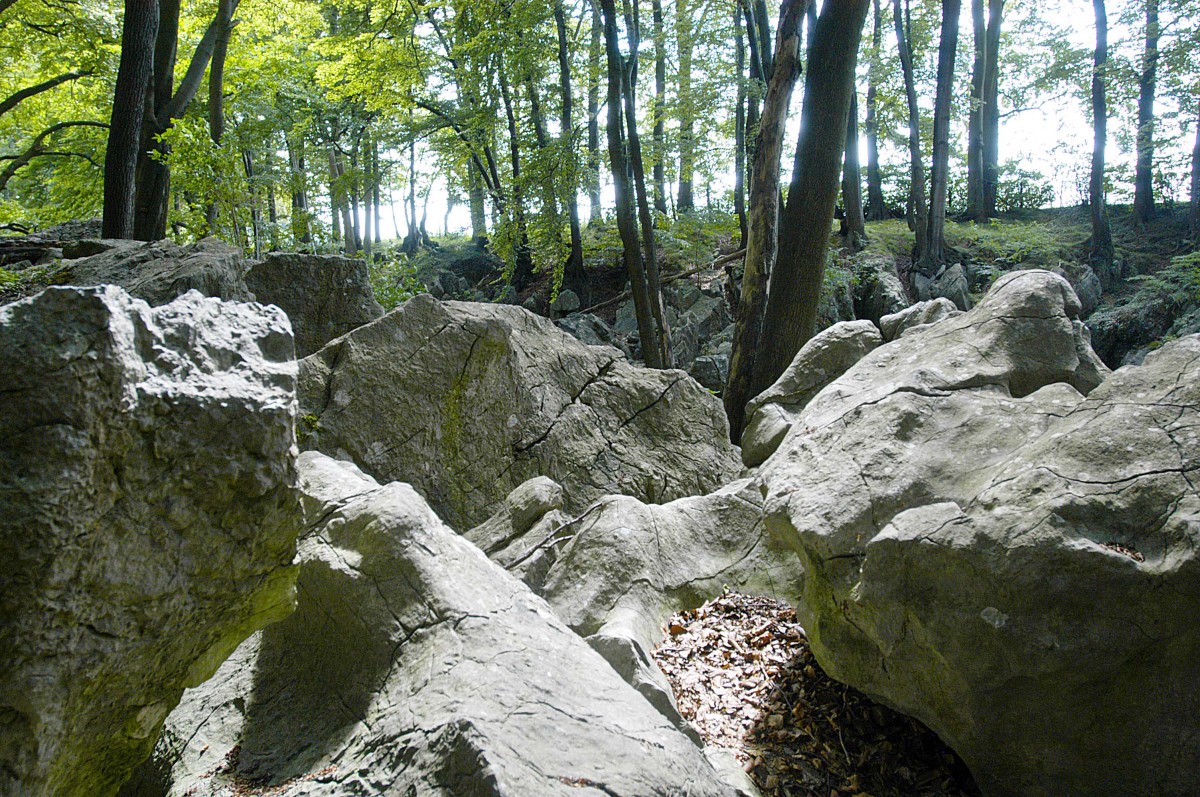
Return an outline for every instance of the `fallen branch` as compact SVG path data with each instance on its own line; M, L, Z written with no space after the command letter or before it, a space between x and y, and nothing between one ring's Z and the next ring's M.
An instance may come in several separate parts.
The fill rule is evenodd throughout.
M741 249L735 252L721 256L710 263L664 279L663 284L669 284L706 271L718 268L728 263L734 262L744 257L746 249ZM592 313L606 308L625 300L631 295L630 291L624 291L617 296L577 312L581 313Z

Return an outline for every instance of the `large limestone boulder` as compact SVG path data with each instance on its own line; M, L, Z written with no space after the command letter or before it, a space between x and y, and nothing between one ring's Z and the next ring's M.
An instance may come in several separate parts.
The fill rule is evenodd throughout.
M465 530L485 521L513 489L533 476L546 475L565 487L567 511L577 511L604 494L622 493L655 503L707 492L732 480L740 469L736 450L728 444L727 424L721 402L680 371L657 371L632 367L614 350L589 347L520 307L438 301L419 295L384 317L337 340L300 363L300 401L306 424L305 446L338 458L350 459L376 478L409 481L454 528Z
M798 607L815 653L831 674L923 720L962 755L986 795L1191 794L1200 775L1200 741L1194 731L1200 695L1194 675L1200 651L1200 562L1200 498L1195 487L1200 416L1200 339L1187 338L1110 377L1098 364L1076 319L1080 306L1064 280L1046 272L1020 272L1002 278L980 305L968 313L916 331L871 353L813 400L800 417L805 433L792 435L762 469L768 528L798 552L805 571L805 602Z
M295 494L295 373L290 330L283 312L259 306L224 303L192 293L156 310L113 286L55 289L0 308L0 366L5 404L0 420L0 733L0 793L25 797L101 797L112 794L151 749L159 727L184 690L205 680L248 634L292 611L295 541L301 516Z
M748 468L760 465L778 448L805 406L823 389L883 342L876 325L869 321L840 322L817 334L803 346L787 369L773 385L750 401L746 409L747 425L741 440L743 462Z
M854 256L852 263L854 275L854 310L857 318L871 321L878 325L884 316L899 312L910 305L896 263L895 256L865 251Z
M57 285L92 286L106 284L118 285L132 295L154 306L165 304L194 289L205 296L235 301L253 301L256 297L248 290L243 277L245 267L241 250L214 238L207 238L184 248L166 240L150 243L126 241L95 241L101 251L88 257L64 261L45 278L49 283Z
M302 358L318 350L331 340L382 316L384 311L375 299L366 261L338 256L326 256L297 253L270 253L261 261L251 265L245 275L246 284L260 303L277 305L289 315L295 333L297 357Z
M668 723L526 587L441 522L410 486L394 483L382 487L353 467L310 452L300 458L309 529L302 546L298 612L264 631L258 644L240 652L239 668L226 670L220 697L211 689L199 691L168 726L178 743L161 794L181 797L198 784L212 797L239 793L249 783L274 786L272 793L289 797L345 797L364 794L519 796L530 795L733 795L719 780L700 749ZM235 743L237 751L222 773L203 779L201 769L225 758Z

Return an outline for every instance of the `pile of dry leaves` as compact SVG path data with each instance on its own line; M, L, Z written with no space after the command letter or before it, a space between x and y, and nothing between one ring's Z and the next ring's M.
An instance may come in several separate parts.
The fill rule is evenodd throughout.
M654 657L671 682L681 711L708 744L731 749L766 797L972 797L979 794L962 762L931 732L916 721L888 709L825 675L812 655L793 609L773 600L728 593L696 610L676 614L669 622L667 639L654 652Z

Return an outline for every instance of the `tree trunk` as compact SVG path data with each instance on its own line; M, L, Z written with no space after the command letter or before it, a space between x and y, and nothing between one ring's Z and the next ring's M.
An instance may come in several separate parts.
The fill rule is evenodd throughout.
M1189 219L1192 237L1200 244L1200 112L1196 118L1196 130L1191 162L1190 206Z
M971 0L972 8L974 60L972 70L967 147L967 205L966 212L969 217L981 223L987 220L983 191L983 138L984 80L987 61L987 48L985 0Z
M746 110L745 106L747 95L745 78L746 45L743 36L744 31L742 23L743 12L742 5L745 0L737 0L734 7L733 20L735 31L735 70L737 77L737 95L735 109L734 184L734 210L738 219L740 235L740 246L744 249L748 236L748 219L746 209Z
M1154 108L1158 57L1159 21L1158 16L1159 0L1145 0L1146 32L1141 72L1139 78L1138 123L1136 139L1136 150L1134 211L1136 224L1145 225L1155 216L1155 202L1153 192L1153 173L1155 113Z
M481 248L486 244L487 236L486 203L486 195L482 177L476 169L470 169L469 174L469 201L471 218L472 236L475 245Z
M781 6L773 77L768 86L756 144L750 195L750 223L746 246L745 266L736 320L729 375L723 394L723 400L730 425L731 441L739 441L745 425L745 406L754 395L754 376L756 356L760 348L764 310L767 303L768 283L777 259L779 240L780 165L787 117L793 91L800 72L799 53L802 23L809 0L784 0Z
M350 155L350 183L348 187L351 227L353 231L354 254L363 249L362 226L359 200L362 186L362 176L360 168L360 142L355 142L354 147Z
M1096 44L1091 88L1094 138L1090 184L1090 202L1092 233L1089 259L1093 269L1106 288L1111 288L1118 280L1114 272L1114 251L1107 213L1104 188L1105 174L1105 153L1107 134L1107 113L1106 88L1108 49L1107 42L1107 18L1104 0L1093 0L1096 29Z
M571 82L571 69L567 23L563 0L555 0L554 11L557 32L561 102L560 137L561 151L572 159L570 174L575 176L577 165L574 146L574 100ZM567 206L570 235L570 250L564 268L564 285L575 292L585 302L588 298L587 282L584 270L581 224L576 183L573 176L568 185Z
M909 225L916 237L912 257L914 262L923 257L928 249L928 208L926 203L924 166L921 145L919 108L913 68L913 56L906 23L907 7L902 11L901 0L893 0L894 19L899 53L906 93L908 112L910 168Z
M837 198L846 131L860 39L870 0L844 0L825 3L811 38L798 148L800 169L788 191L788 201L781 214L779 256L771 281L761 338L771 344L760 348L755 367L755 394L768 387L782 374L798 351L815 332L832 221Z
M928 247L921 262L922 270L930 276L945 259L945 238L944 234L947 204L949 152L950 147L949 133L954 81L954 72L961 5L961 0L943 0L943 17L941 29L936 97L935 101L929 218Z
M510 162L513 184L511 209L515 226L514 268L511 283L519 291L525 289L534 280L534 267L531 250L529 245L525 213L519 140L515 110L513 99L503 64L496 70L508 127Z
M858 108L857 91L853 88L847 126L843 172L842 193L845 216L845 225L843 234L849 247L854 251L860 251L867 243L861 188L861 171L859 154Z
M217 30L209 76L209 84L208 101L210 137L214 144L219 147L224 133L224 102L223 89L224 69L232 28L233 0L219 0L216 22ZM206 220L210 233L215 230L218 212L217 202L211 201L207 207Z
M696 31L691 0L676 0L676 33L678 56L678 80L677 99L679 110L679 179L676 209L679 214L694 211L694 176L696 155L695 124L696 109L692 97L692 72Z
M602 39L602 24L598 0L589 0L592 12L592 23L589 50L588 112L588 147L587 172L589 203L589 225L602 221L603 215L600 188L600 164L599 107L600 61L603 50Z
M372 176L372 192L375 244L382 244L380 228L381 211L380 190L381 176L378 149L378 139L373 137L371 148Z
M666 146L665 126L666 104L666 37L661 0L653 0L652 5L654 41L655 45L655 95L653 109L653 154L654 204L656 211L664 215L667 213L665 168Z
M135 181L147 89L153 76L154 46L157 34L159 11L158 0L125 0L120 62L115 87L104 174L104 200L102 229L104 238L132 238L134 234L134 211Z
M607 126L608 144L613 176L617 224L623 246L623 255L629 275L644 362L650 368L663 368L664 364L656 333L647 279L637 227L633 198L630 184L632 179L622 117L622 104L625 91L623 86L625 75L624 60L620 53L617 26L617 14L613 0L599 0L602 13L608 77L607 103L608 111Z
M867 195L866 218L876 221L887 219L888 213L882 187L882 177L879 163L878 144L878 95L877 88L880 78L880 50L882 38L883 18L880 0L873 0L873 25L871 59L868 77L867 106L865 129L868 156L867 169Z
M306 177L306 168L302 141L294 144L289 138L287 145L289 156L292 208L291 224L293 237L297 243L310 244L312 240L307 192L305 187Z
M984 210L988 218L996 216L999 175L999 122L1000 118L998 85L999 75L999 52L1005 0L988 0L988 25L986 39L986 58L983 91L983 104L981 117L982 131L982 170Z
M251 242L254 259L260 259L262 254L261 237L261 213L259 205L258 193L255 187L256 183L256 175L252 153L248 150L242 150L242 156L243 166L249 189L252 225L252 233Z

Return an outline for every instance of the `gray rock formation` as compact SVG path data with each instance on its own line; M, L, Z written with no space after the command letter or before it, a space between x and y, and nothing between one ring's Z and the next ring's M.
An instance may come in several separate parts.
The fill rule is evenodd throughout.
M879 325L885 342L890 342L897 339L910 329L936 323L944 319L955 317L961 313L950 300L942 298L932 300L922 301L896 313L882 317Z
M854 294L854 309L857 318L873 321L878 326L882 317L902 311L910 305L893 257L872 252L862 252L855 256L852 266L855 277Z
M295 253L270 253L260 262L252 264L245 275L246 284L260 303L278 305L289 315L295 335L297 357L302 358L318 350L330 341L382 316L383 310L374 297L366 261L336 256L324 256Z
M576 512L604 494L625 493L654 503L707 492L731 480L740 468L736 450L728 444L727 422L720 402L680 371L656 371L631 367L614 350L589 348L523 308L439 301L420 295L383 318L342 337L300 363L300 404L313 430L305 446L355 463L377 478L409 481L454 528L465 530L483 522L516 486L537 475L547 475L565 487L567 510Z
M806 405L823 389L884 342L876 326L871 321L855 321L836 324L810 339L798 353L788 368L772 386L749 402L746 409L747 425L741 440L743 462L748 468L760 465L778 448Z
M799 419L806 432L792 435L762 469L768 528L798 551L805 573L805 601L798 607L814 651L830 674L924 721L963 756L986 795L1139 794L1186 795L1200 778L1200 738L1194 732L1200 694L1194 675L1200 640L1195 618L1200 606L1200 497L1195 486L1200 463L1200 338L1187 338L1148 357L1145 365L1108 376L1089 351L1076 297L1063 279L1043 271L1006 275L974 311L913 332L871 353L813 400Z
M1087 319L1100 304L1103 291L1100 280L1090 266L1084 263L1064 262L1059 263L1053 271L1068 280L1080 301L1081 305L1081 318Z
M183 741L196 736L225 746L217 752L186 744L167 777L167 795L180 797L202 779L196 773L239 743L235 766L204 781L205 794L221 797L250 781L272 784L285 797L339 797L366 794L520 796L531 795L731 795L695 745L663 719L537 597L440 522L414 490L398 482L381 487L349 465L308 452L300 457L307 513L314 522L302 545L299 607L292 617L265 630L256 651L249 647L222 687L223 698L203 690L171 720L172 735ZM205 711L222 723L208 731Z
M702 386L710 391L719 392L723 390L728 378L730 359L728 354L713 354L698 356L688 369L689 374Z
M6 408L0 420L0 793L25 797L101 797L112 794L151 749L160 725L185 689L203 682L250 633L292 611L295 541L301 516L294 491L295 366L289 325L282 312L261 306L224 303L192 293L156 310L113 286L53 289L0 308L0 362Z
M206 296L235 301L252 301L256 298L247 288L243 276L245 266L240 249L213 238L207 238L184 248L169 241L146 243L127 241L101 242L107 249L89 257L65 261L46 277L51 284L85 286L111 284L120 286L133 296L156 306L165 304L193 289Z

